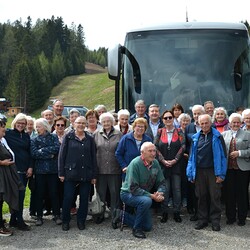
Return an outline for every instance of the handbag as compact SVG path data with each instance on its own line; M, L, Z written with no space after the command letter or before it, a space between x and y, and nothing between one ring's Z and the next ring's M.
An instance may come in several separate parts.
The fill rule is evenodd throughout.
M104 211L104 204L101 200L99 195L96 189L96 187L94 184L94 194L92 198L92 201L89 201L88 206L88 213L89 215L93 215L102 214Z

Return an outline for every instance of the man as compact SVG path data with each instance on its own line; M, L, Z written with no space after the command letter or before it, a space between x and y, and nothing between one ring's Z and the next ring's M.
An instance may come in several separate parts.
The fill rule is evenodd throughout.
M130 116L129 124L132 124L136 118L137 118L141 117L146 119L148 123L149 119L149 117L147 113L146 112L146 106L143 100L139 100L135 103L135 107L136 113L134 113L134 114Z
M227 168L226 151L224 139L216 129L212 127L211 115L205 114L199 116L198 120L201 127L201 131L195 134L192 138L193 142L187 168L187 174L188 180L194 183L195 181L195 191L198 201L198 222L194 228L198 230L202 229L208 226L208 221L210 218L212 225L212 231L220 231L221 207L221 184L225 178Z
M140 238L146 238L144 231L150 231L152 227L152 217L150 213L150 208L152 204L152 200L157 202L161 202L165 199L163 195L165 190L164 181L164 177L160 166L158 162L155 158L156 154L156 149L154 144L150 142L145 142L141 147L141 156L136 157L129 165L127 169L125 181L122 186L120 196L125 205L135 208L135 214L131 214L124 211L123 218L123 222L127 225L133 228L133 236ZM113 213L112 227L116 229L121 220L121 210L117 209ZM153 193L150 193L154 186L157 191Z
M149 120L148 125L149 125L145 133L146 134L151 137L152 141L154 141L154 139L157 134L158 129L164 127L164 125L161 119L160 118L160 107L156 104L151 104L149 107Z
M41 113L41 117L47 120L50 126L52 127L54 122L54 114L52 110L47 109L47 110L42 111Z
M64 105L62 101L57 99L57 101L56 99L53 103L53 109L54 115L55 117L59 116L63 116L62 115L64 109Z
M78 117L81 115L79 111L75 108L72 108L69 113L69 117L70 125L65 129L65 133L67 133L73 130L74 129L73 126L76 119Z
M208 114L212 117L213 116L214 108L215 108L213 102L211 101L206 101L204 104L205 113Z

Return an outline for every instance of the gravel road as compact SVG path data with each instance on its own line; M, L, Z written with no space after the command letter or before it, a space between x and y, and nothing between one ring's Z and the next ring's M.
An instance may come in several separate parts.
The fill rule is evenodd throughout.
M225 217L223 214L221 225L221 232L216 232L212 231L211 226L199 231L194 229L195 222L190 222L188 213L182 212L183 223L175 223L170 215L167 224L160 223L160 218L155 214L153 215L154 221L154 227L153 231L149 232L146 239L138 239L132 236L130 228L126 228L122 231L112 229L110 225L110 219L106 219L102 224L98 225L94 224L91 220L86 222L86 230L81 231L77 228L75 215L70 223L71 229L67 232L62 231L61 226L56 226L51 216L44 217L44 224L40 227L35 226L35 221L29 218L27 211L25 211L25 221L31 225L31 231L24 232L14 229L14 235L10 237L0 237L0 249L54 249L108 249L150 249L154 250L169 249L233 249L250 249L250 217L247 221L246 226L240 227L237 224L228 226L225 221Z

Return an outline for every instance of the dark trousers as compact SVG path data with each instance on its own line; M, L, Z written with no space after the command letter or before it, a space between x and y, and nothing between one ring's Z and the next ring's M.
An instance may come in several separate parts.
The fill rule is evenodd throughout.
M49 196L52 207L53 215L60 215L59 199L58 194L58 175L56 174L36 174L35 182L36 184L36 202L37 216L42 218L43 214L43 203L44 197L46 190L47 187L49 191Z
M88 211L88 207L89 195L91 187L91 184L89 180L89 182L65 181L64 182L64 195L63 204L62 217L63 223L69 223L71 218L70 211L73 199L74 199L75 192L77 184L79 184L79 190L80 200L79 207L77 213L77 222L84 223L85 223Z
M2 212L3 213L2 209L3 211L3 200L1 198L2 198L0 193L0 227L0 228L4 226L3 216Z
M195 183L188 182L187 187L187 211L188 209L189 213L193 213L197 214L197 207L198 203L197 198L195 192Z
M216 183L216 178L214 174L214 169L212 168L208 168L200 169L202 168L197 168L196 174L195 187L195 191L198 201L198 209L197 213L199 221L203 223L207 223L209 219L211 220L212 224L216 225L220 223L221 215L221 183Z
M236 220L236 212L237 210L238 220L241 221L245 221L248 211L248 184L250 171L243 171L239 169L237 170L232 169L228 169L226 178L225 182L226 204L226 215L228 220Z

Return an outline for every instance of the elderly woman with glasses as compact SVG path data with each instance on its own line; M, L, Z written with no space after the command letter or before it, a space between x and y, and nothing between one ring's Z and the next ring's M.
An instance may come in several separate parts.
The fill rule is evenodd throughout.
M6 130L5 138L8 144L14 153L15 155L15 162L19 176L25 188L26 188L28 182L28 178L32 176L33 170L33 164L30 152L30 135L25 132L27 124L27 117L24 113L19 113L14 119L11 124L11 129ZM19 228L19 230L26 231L30 230L30 227L24 222L23 215L23 209L25 194L25 190L20 190L19 197L19 208L18 212L12 214L10 221L10 226Z
M67 119L65 117L61 116L54 118L54 123L53 125L54 129L53 133L57 135L59 140L60 144L62 143L63 136L66 134L65 129L67 123Z
M166 190L164 194L165 198L162 204L163 215L162 216L161 223L166 223L168 219L168 205L170 190L170 184L172 189L173 197L174 220L179 223L183 220L180 218L181 202L181 169L182 167L181 160L185 151L185 138L184 134L180 128L174 128L174 113L170 110L166 110L162 115L162 119L165 127L159 129L156 136L155 140L155 144L157 149L158 159L162 167L165 179Z

